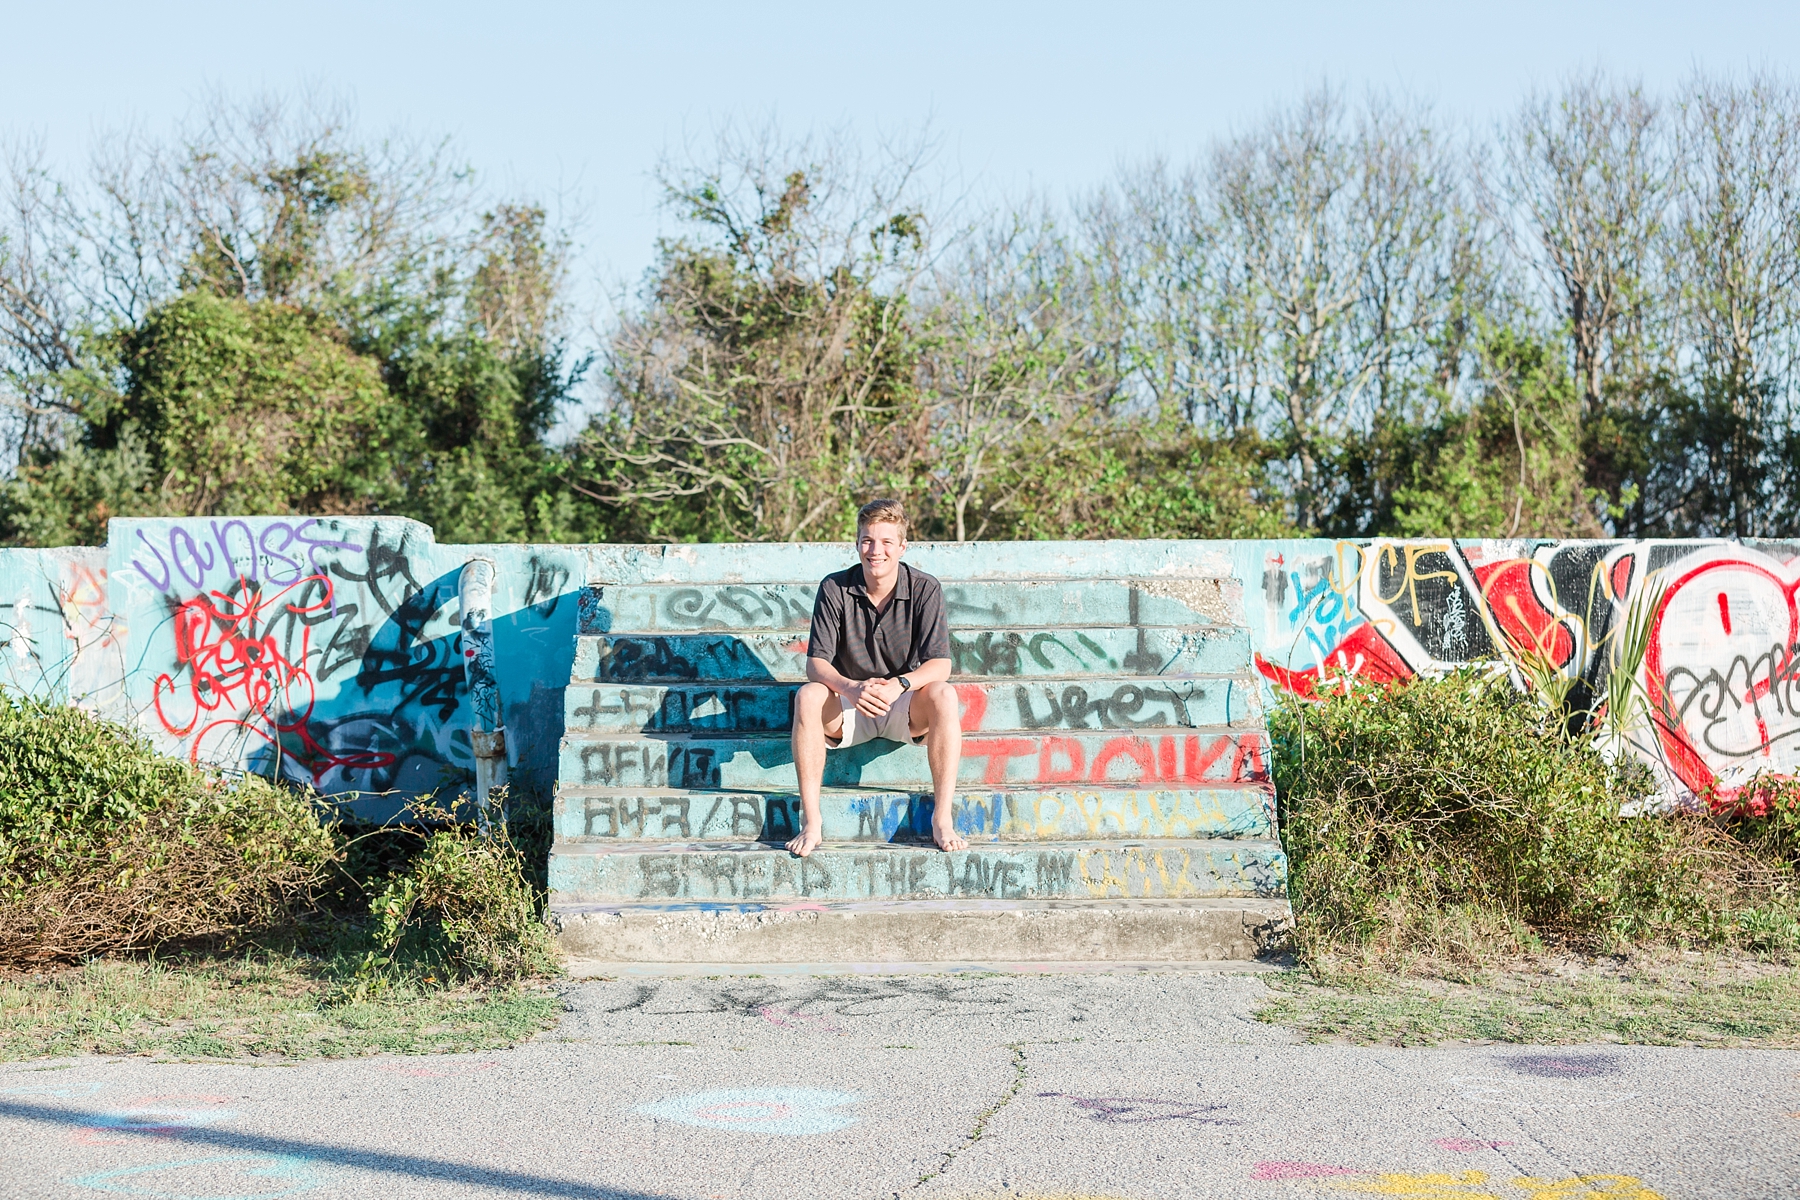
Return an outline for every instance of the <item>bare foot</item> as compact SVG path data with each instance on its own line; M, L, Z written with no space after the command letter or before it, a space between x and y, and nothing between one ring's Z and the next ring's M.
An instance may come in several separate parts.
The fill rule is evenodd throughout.
M940 849L946 852L953 852L967 850L968 842L957 833L950 823L933 820L933 840Z
M807 826L798 836L786 843L786 849L799 857L806 857L821 844L822 838L821 832L818 828Z

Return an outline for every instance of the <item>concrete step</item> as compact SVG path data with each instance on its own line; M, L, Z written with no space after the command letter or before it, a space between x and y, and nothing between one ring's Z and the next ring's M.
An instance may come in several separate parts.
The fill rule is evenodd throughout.
M669 899L687 901L990 899L1184 899L1228 896L1277 897L1285 892L1286 861L1279 843L1272 840L1195 839L1118 843L1048 843L974 847L954 854L921 847L826 844L805 859L756 843L723 846L584 843L554 846L549 863L549 886L556 904Z
M1034 679L1029 683L956 683L963 705L964 732L1007 732L1046 729L1175 729L1262 723L1262 712L1256 684L1242 679L1169 679L1140 677L1099 680ZM787 732L793 695L799 684L693 685L570 684L565 690L565 729L570 731L687 733L692 732Z
M959 794L956 804L956 829L973 842L1019 842L1100 839L1273 837L1273 792L1264 786L1229 786L1205 789L1014 790ZM596 840L785 841L799 833L801 814L799 795L789 793L647 791L632 793L590 789L561 789L555 804L555 835L560 844ZM825 839L834 842L928 842L935 803L928 793L826 790L820 797Z
M989 628L1138 625L1186 626L1242 623L1241 587L1233 577L1206 579L1134 580L1027 580L943 582L947 613L951 624ZM817 581L793 583L674 585L605 585L584 591L579 609L579 634L726 631L808 631Z
M1250 678L1250 648L1247 630L1236 627L1094 627L1026 630L953 630L950 639L954 672L963 677L1216 676ZM805 679L806 638L784 632L583 636L577 639L571 683L799 682Z
M963 738L959 783L1008 786L1084 784L1100 787L1163 784L1268 783L1266 736L1257 730L1214 730L1177 734L1066 733ZM703 737L675 735L660 739L573 733L563 738L558 775L562 786L634 790L650 788L780 791L797 789L789 740L786 736ZM825 786L926 789L932 784L925 749L919 746L877 740L827 755Z
M928 900L790 904L704 904L552 905L551 914L564 953L581 962L762 964L773 963L945 964L962 962L1099 963L1166 963L1248 961L1279 948L1292 922L1285 901L1233 898L1179 901L1032 901Z

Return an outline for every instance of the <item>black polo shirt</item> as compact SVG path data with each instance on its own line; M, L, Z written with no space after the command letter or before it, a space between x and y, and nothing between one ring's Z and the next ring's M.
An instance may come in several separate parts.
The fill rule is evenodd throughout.
M918 669L926 660L951 657L943 594L939 580L901 561L894 591L879 614L867 596L861 563L826 577L817 590L808 644L808 656L826 660L851 681L896 677Z

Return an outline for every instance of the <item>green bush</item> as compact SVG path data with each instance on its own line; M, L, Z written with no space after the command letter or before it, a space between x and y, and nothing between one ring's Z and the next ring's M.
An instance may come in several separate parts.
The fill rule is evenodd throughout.
M0 694L0 964L73 959L104 952L143 949L169 942L264 928L288 920L336 854L333 837L309 800L258 778L224 779L157 753L143 736L80 711L10 694Z
M0 966L77 959L201 940L292 939L329 960L444 980L521 978L556 971L553 941L539 915L543 868L515 843L536 847L546 832L540 813L529 810L513 836L502 823L487 837L443 808L421 808L416 823L360 831L325 816L316 799L256 777L226 779L158 753L141 734L69 708L0 692Z
M467 824L450 824L429 833L407 863L388 877L369 905L375 921L370 933L381 961L389 964L403 960L451 978L517 979L556 972L555 942L539 914L538 895L528 875L528 862L503 822L496 821L488 837ZM451 815L442 809L422 809L418 816L443 821Z
M1289 854L1299 950L1312 959L1343 953L1378 958L1409 954L1461 959L1519 950L1545 937L1592 946L1647 940L1786 941L1794 932L1790 891L1745 842L1732 838L1712 820L1689 814L1624 818L1621 807L1651 795L1651 773L1634 760L1609 763L1590 736L1568 736L1566 719L1507 685L1466 673L1381 688L1358 686L1312 701L1285 699L1271 719L1283 839Z
M1800 779L1759 776L1728 797L1711 797L1711 808L1734 838L1754 848L1773 870L1800 874Z

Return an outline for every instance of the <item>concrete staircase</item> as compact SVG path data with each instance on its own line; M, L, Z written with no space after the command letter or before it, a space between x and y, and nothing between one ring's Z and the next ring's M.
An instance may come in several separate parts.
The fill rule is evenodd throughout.
M805 860L780 848L801 819L787 732L792 693L801 679L816 572L768 552L751 560L764 573L814 576L746 582L740 561L725 582L593 582L583 594L577 651L566 702L550 881L563 947L573 958L622 963L947 963L1190 962L1254 957L1286 927L1285 859L1275 838L1268 752L1238 587L1226 569L1199 563L1190 577L1080 578L1105 564L1038 563L1015 547L988 562L916 546L911 561L944 581L965 730L956 819L971 848L946 855L930 844L931 782L923 748L880 742L829 755L823 802L825 845ZM978 575L1021 565L1031 573L960 579L934 557Z

